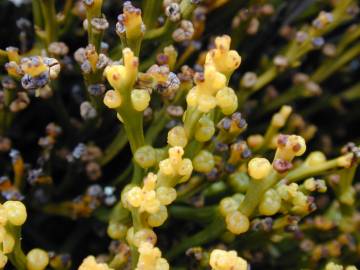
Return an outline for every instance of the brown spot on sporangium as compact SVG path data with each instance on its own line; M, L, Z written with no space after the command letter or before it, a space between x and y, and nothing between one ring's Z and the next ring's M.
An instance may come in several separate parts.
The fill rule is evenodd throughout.
M290 170L293 166L291 162L284 160L280 159L276 159L273 163L273 168L279 173L284 173Z
M280 134L279 135L277 139L277 142L279 146L285 146L288 140L288 135Z
M117 81L117 80L121 79L120 78L119 74L114 73L112 76L113 80Z
M298 152L301 148L301 145L298 143L296 143L292 148L292 149L294 152Z

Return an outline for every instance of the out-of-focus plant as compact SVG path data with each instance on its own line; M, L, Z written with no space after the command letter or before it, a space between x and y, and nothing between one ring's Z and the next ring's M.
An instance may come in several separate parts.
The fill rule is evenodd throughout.
M1 70L0 113L0 183L0 269L12 266L19 270L69 269L92 270L121 269L151 270L184 269L246 270L250 266L255 269L297 269L354 270L359 263L360 241L359 185L356 180L360 155L358 129L360 86L358 80L360 47L359 6L356 0L302 1L256 0L173 0L115 1L89 0L77 1L34 0L30 3L12 0L23 8L26 17L15 18L19 33L17 45L0 49ZM8 1L0 4L3 10L13 8Z

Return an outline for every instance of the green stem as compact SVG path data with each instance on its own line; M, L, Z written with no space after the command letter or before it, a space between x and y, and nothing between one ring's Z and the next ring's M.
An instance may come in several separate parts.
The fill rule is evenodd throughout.
M151 31L146 32L144 36L144 40L149 40L153 39L158 38L161 36L165 35L172 27L170 27L174 24L168 20L167 20L163 26L159 28L150 30Z
M261 113L261 115L263 115L280 107L283 105L288 104L302 95L302 89L299 87L293 87L289 89L284 93L283 93L278 97L274 100L265 105Z
M88 24L88 30L87 28L88 34L88 43L94 45L96 49L97 52L99 52L101 47L101 44L102 34L98 34L93 31L93 28L91 22L93 18L96 18L101 16L101 6L99 9L91 8L88 10L86 16Z
M277 76L278 72L275 66L271 66L268 70L259 77L256 83L251 90L252 94L253 93L261 89L270 82Z
M21 227L17 226L13 226L8 224L6 226L6 230L13 236L15 240L15 244L12 252L9 254L7 256L11 262L14 267L18 270L26 270L26 257L21 247Z
M340 94L340 97L343 98L348 101L352 101L360 98L360 83L358 83L354 85Z
M117 185L125 181L130 175L133 169L133 165L131 163L118 177L113 180L111 184L113 185Z
M308 166L304 165L297 168L293 170L287 174L286 178L288 182L293 182L301 180L309 177L318 175L323 173L327 171L328 170L333 169L338 167L338 163L337 159L333 159L331 160L330 160L314 166Z
M124 127L129 140L130 146L133 154L135 153L137 149L145 144L145 141L143 131L143 120L142 115L139 117L134 115L134 117L133 122L131 118L124 120Z
M165 108L162 108L158 115L157 114L156 118L147 130L145 135L145 139L146 143L151 144L153 144L155 140L156 140L158 136L163 130L166 124L170 119L168 116L168 115Z
M197 108L192 107L188 107L187 111L186 112L184 123L184 127L187 137L189 141L191 140L194 134L196 125L203 114L203 113L198 110L197 109Z
M170 251L164 256L170 260L172 260L177 256L185 252L188 248L199 246L210 242L218 238L225 230L225 225L223 217L218 214L216 214L213 221L205 228L201 231L194 235L184 239L178 244L174 246L170 250Z
M142 223L141 217L139 211L136 209L132 209L131 211L131 215L133 223L134 233L138 232L140 230L144 227ZM137 267L138 260L139 256L138 248L133 244L131 244L131 259L132 269L136 269Z
M313 75L311 79L316 82L320 82L330 77L330 76L344 65L353 59L357 57L360 53L360 44L357 44L338 57L337 57L330 63L323 64Z
M261 145L256 149L255 150L256 153L263 153L270 145L273 138L277 133L279 129L276 127L271 123L270 124L268 128L265 133L264 138L264 139Z
M174 205L173 205L169 207L169 211L170 215L176 219L186 220L190 221L201 222L209 222L213 217L215 213L216 215L216 209L214 206L210 206L201 208L194 208L186 206Z
M258 180L251 180L250 183L249 187L247 191L244 199L240 206L239 210L245 215L247 216L251 216L258 205L264 194L266 190L273 186L279 179L281 177L276 171L272 171L269 176L264 179Z
M145 0L143 5L143 9L144 13L143 18L144 24L145 24L147 29L152 29L156 25L157 19L156 19L161 6L161 1L155 0Z
M128 141L128 139L126 136L125 130L123 129L121 129L117 134L110 144L111 145L108 145L103 155L98 161L101 166L103 166L110 162L125 146Z
M131 182L133 184L140 185L141 181L142 183L143 177L143 170L139 165L138 166L136 162L133 162L134 171L133 172L133 176Z
M44 1L40 1L41 5L42 15L44 19L45 24L46 40L46 47L47 47L53 42L57 40L58 31L58 27L56 18L55 1L56 0L42 0Z

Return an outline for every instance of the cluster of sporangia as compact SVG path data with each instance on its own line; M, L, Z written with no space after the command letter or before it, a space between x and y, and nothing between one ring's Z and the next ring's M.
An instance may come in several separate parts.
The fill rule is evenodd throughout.
M25 222L27 218L27 214L25 206L22 202L18 201L6 201L4 204L0 205L0 241L1 245L0 256L0 269L4 268L8 260L8 256L12 253L16 253L16 251L19 247L19 243L20 239L18 239L19 229ZM49 263L49 256L47 252L41 249L36 248L29 251L25 259L27 269L32 270L42 270L46 268Z
M238 96L228 85L231 75L240 66L241 58L237 52L230 49L231 38L225 35L215 38L214 47L206 53L202 72L194 73L184 68L178 77L172 72L176 59L176 50L170 46L165 48L163 54L157 58L158 65L153 65L144 73L139 73L139 61L133 45L144 36L145 29L140 10L125 2L124 13L119 16L115 31L130 45L122 50L122 61L114 62L104 54L97 51L96 44L91 44L76 51L75 58L80 65L90 94L94 96L103 96L103 104L117 112L117 118L124 124L134 156L134 161L146 175L141 183L131 183L122 190L120 202L114 207L125 213L125 217L110 219L107 232L112 239L125 241L131 248L135 270L165 270L171 268L157 246L157 236L152 229L164 224L168 217L168 206L177 199L177 185L186 183L196 172L209 178L220 177L221 157L214 154L225 147L230 148L225 170L230 172L229 183L236 186L237 193L221 200L217 210L224 218L226 229L234 235L246 233L250 229L252 218L271 216L279 213L305 216L316 209L311 192L327 192L325 180L312 178L316 173L333 168L349 168L357 162L358 150L350 150L329 162L321 152L313 152L299 165L294 163L294 158L303 155L306 149L305 139L301 136L280 134L279 130L284 127L292 111L291 107L285 105L271 120L269 136L252 135L245 141L237 141L238 136L248 125L238 112ZM172 114L182 116L182 120L173 125L167 135L167 147L156 149L134 138L134 132L142 134L142 130L131 130L140 120L149 108L153 87L170 100L178 95L181 83L186 81L186 76L193 76L194 85L187 90L186 97L187 109L183 112L181 108L172 107ZM22 87L30 92L20 92L9 108L14 112L25 108L29 103L28 93L35 92L37 96L47 97L51 95L50 82L58 77L61 68L57 59L44 56L20 57L16 49L8 47L7 54L9 61L5 66L8 73L12 78L21 81ZM16 249L20 248L19 230L27 218L25 206L19 201L6 201L0 208L0 268L4 268L9 256L16 256ZM213 249L207 261L213 270L248 270L248 263L234 251ZM88 217L99 204L92 199L100 197L101 187L93 185L73 206L75 212L89 209L81 214ZM94 181L101 173L95 160L101 155L101 150L93 147L89 158L83 158L85 145L80 145L74 150L73 157L85 161ZM48 253L39 249L33 249L27 254L25 262L29 270L43 270L49 263ZM171 34L176 41L189 40L194 33L194 27L190 21L182 20L179 28ZM52 123L47 129L47 136L38 141L45 151L52 147L62 129ZM84 22L84 27L95 35L107 28L108 24L104 18L90 18ZM80 266L79 270L100 270L113 269L105 263L98 263L93 256L88 256ZM179 1L168 1L166 11L171 21L179 21ZM350 205L354 203L354 192L350 182L341 193L340 199L342 203ZM82 104L81 115L85 118L96 118L96 111L88 104ZM49 51L58 55L66 54L68 50L59 43L49 47ZM264 148L277 149L272 161L260 156ZM103 3L96 1L84 1L89 10L97 10ZM118 255L119 265L129 259L127 246ZM344 266L328 263L325 270L342 270ZM112 89L106 91L101 77L106 78ZM300 184L296 183L299 177L306 180ZM354 270L355 266L347 266L345 270ZM257 156L250 159L252 152ZM32 171L38 176L40 172ZM114 204L114 196L110 199ZM10 80L6 85L11 86Z

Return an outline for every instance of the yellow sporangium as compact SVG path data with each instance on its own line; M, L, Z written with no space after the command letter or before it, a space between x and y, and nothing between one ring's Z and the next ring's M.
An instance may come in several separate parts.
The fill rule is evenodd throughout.
M306 150L306 145L305 141L301 136L295 135L284 135L280 134L277 139L277 148L274 160L278 160L277 159L286 161L291 162L295 156L301 156Z
M179 146L183 148L186 146L188 141L185 130L183 126L177 126L173 128L168 132L167 140L168 144L172 146Z
M158 227L162 225L166 220L168 218L168 214L167 209L164 205L161 205L158 212L149 215L147 220L148 224L152 227Z
M238 106L238 101L237 96L234 91L234 90L228 87L226 87L219 90L216 95L216 100L217 104L220 108L223 114L228 115L229 115L235 112Z
M196 171L203 173L208 173L213 169L215 165L215 161L214 157L212 153L206 150L201 150L193 159L192 161L195 172Z
M242 258L238 256L236 251L227 251L218 249L214 249L211 253L210 255L210 259L209 263L213 270L247 270L248 266L248 263Z
M122 102L121 93L120 95L119 91L113 90L108 90L105 95L103 101L106 106L111 109L114 109L119 107L119 105L120 107Z
M138 250L140 254L137 266L134 270L167 270L170 268L168 263L165 259L161 257L161 251L156 247L147 242L143 242L140 246Z
M136 79L138 71L138 58L134 56L134 53L128 48L123 49L123 59L124 65L110 65L106 67L104 71L104 75L107 79L111 86L115 89L120 91L128 88L133 85Z
M240 204L234 199L231 197L225 197L220 201L219 208L221 214L226 217L229 214L237 210L238 209Z
M29 252L26 257L27 261L26 263L27 265L27 269L30 270L44 270L47 266L49 263L49 256L47 252L41 249L36 248L29 251Z
M12 225L16 226L20 226L24 224L26 220L27 216L27 213L25 205L22 202L18 201L6 201L3 205L6 211L7 219Z
M239 211L234 211L226 215L225 222L226 220L226 226L228 230L232 233L237 235L240 234L247 232L249 230L250 224L249 218L243 214Z
M272 168L270 162L265 158L252 158L248 164L248 172L250 176L254 179L259 180L264 178L268 176Z
M184 153L184 151L182 147L177 146L169 149L169 158L162 160L159 164L159 171L160 173L165 175L166 176L176 177L180 177L179 181L180 183L188 180L191 175L193 168L191 160L186 158L184 160L182 157Z
M107 264L103 263L97 263L94 256L89 256L85 258L82 263L78 269L79 270L114 270L111 268L109 268Z
M271 216L275 214L280 210L281 206L281 198L277 192L277 191L273 189L268 189L263 196L262 200L260 201L259 208L259 213L266 216Z
M322 152L318 151L314 151L309 154L305 160L305 165L308 166L315 166L324 163L326 161L326 157Z
M118 240L124 238L126 235L128 228L127 226L119 222L114 221L110 221L108 226L107 228L107 232L108 236L112 239Z
M137 111L141 112L145 110L149 105L151 97L149 91L142 89L135 89L131 91L131 101L134 109Z
M280 184L276 189L276 190L279 195L283 200L288 201L295 197L295 196L298 191L299 187L297 183L292 183L288 185L284 184Z
M292 200L293 205L292 210L292 211L296 213L301 214L307 213L307 212L309 209L308 198L303 192L299 191L298 190Z
M170 204L176 199L177 195L176 191L174 188L170 187L161 186L156 189L156 195L158 200L160 201L161 205L168 205Z
M230 50L231 37L224 35L215 39L215 44L216 48L209 51L206 57L205 63L207 64L214 65L217 71L223 73L228 79L233 72L233 71L239 67L241 63L241 58L239 54L234 50Z
M188 106L196 107L200 111L206 113L215 108L217 104L216 95L219 90L225 88L226 84L226 77L221 73L217 71L213 65L205 65L204 73L203 75L197 74L195 80L196 86L190 90L186 98Z
M151 214L156 213L159 209L161 204L159 200L157 199L155 189L157 178L156 174L150 173L145 179L143 188L136 186L130 189L129 191L125 193L125 197L127 201L132 207L139 208L139 212L147 212Z
M206 115L203 115L199 120L196 126L194 135L196 140L200 142L205 142L210 140L215 133L215 127L214 123L212 119Z
M141 14L141 10L133 6L130 1L126 1L124 4L122 17L119 18L119 23L123 23L124 27L125 27L126 37L128 39L134 39L141 38L144 33L145 27L142 20Z
M271 122L271 124L277 128L280 128L284 126L286 122L292 111L292 108L289 106L285 105L283 106L282 106L279 112L273 115Z
M132 227L127 231L126 240L128 243L129 244L137 246L135 247L140 247L141 244L145 242L148 243L152 244L150 245L155 245L157 241L157 237L155 233L152 229L146 228L141 229L135 233L134 231L134 227Z

